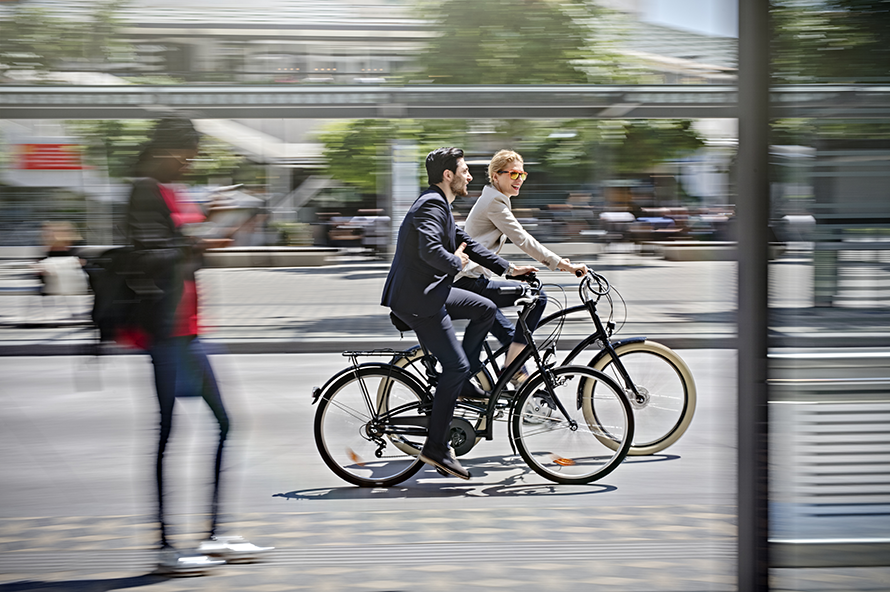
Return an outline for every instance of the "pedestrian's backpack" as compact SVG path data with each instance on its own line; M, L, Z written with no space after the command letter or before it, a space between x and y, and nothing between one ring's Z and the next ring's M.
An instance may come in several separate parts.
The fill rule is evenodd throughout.
M90 286L94 294L94 299L91 317L100 334L100 342L114 342L120 334L136 324L136 309L140 299L127 283L127 276L130 256L133 250L131 246L113 247L98 254L88 257L84 267L88 276Z

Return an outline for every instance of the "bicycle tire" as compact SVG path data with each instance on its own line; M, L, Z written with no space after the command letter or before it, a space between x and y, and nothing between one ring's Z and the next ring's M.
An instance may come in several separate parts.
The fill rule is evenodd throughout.
M320 397L314 423L314 432L317 448L325 463L332 471L347 482L364 487L391 487L411 477L419 471L424 464L418 455L426 438L426 415L423 408L423 389L414 378L397 368L384 364L363 366L344 374L327 387ZM381 384L384 391L383 399L379 399Z
M598 480L612 472L626 457L633 438L634 418L631 406L620 387L605 374L586 366L564 366L551 370L556 383L555 394L569 417L565 417L551 397L542 373L535 373L521 388L511 411L512 437L523 460L538 474L552 481L563 484L583 484ZM599 397L596 406L600 412L592 420L581 411L585 406L592 407L592 403L583 399L592 396ZM615 448L603 444L603 438L615 440Z
M691 423L695 411L697 396L694 380L688 366L676 352L657 342L647 341L626 343L615 346L616 353L642 396L643 401L636 401L630 388L624 390L634 409L635 423L634 440L627 455L632 456L651 455L666 449L682 437ZM588 365L608 375L620 386L625 384L610 355L598 355ZM616 445L610 439L603 444ZM594 409L588 409L586 413L595 413Z

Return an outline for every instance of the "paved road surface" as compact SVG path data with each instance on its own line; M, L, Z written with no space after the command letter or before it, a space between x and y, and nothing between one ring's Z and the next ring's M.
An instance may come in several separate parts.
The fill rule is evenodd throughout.
M541 479L510 453L503 429L494 441L481 443L464 458L474 477L470 482L444 478L429 469L395 489L358 489L339 480L320 460L313 442L310 389L345 364L339 354L214 356L234 423L227 467L226 505L237 532L277 548L267 565L225 567L212 577L214 589L307 590L385 590L454 589L456 581L471 581L475 589L567 590L599 584L615 590L732 590L734 578L734 353L730 350L684 351L704 396L687 436L662 455L629 460L603 481L586 486L560 486ZM0 582L97 580L96 590L148 572L153 541L151 452L156 413L146 356L112 356L93 362L77 357L1 358L0 462L5 469L0 498ZM214 423L199 400L179 400L174 433L171 505L182 545L194 544L202 507L199 491L208 479ZM151 583L151 590L202 589L194 580Z
M735 589L735 355L731 349L681 351L696 376L700 397L696 417L684 438L659 456L629 459L601 482L583 486L559 486L542 479L511 455L502 431L493 442L482 442L463 459L474 476L470 482L444 478L427 469L395 489L360 489L340 481L320 461L312 440L310 389L345 364L340 355L221 355L213 357L235 425L226 463L225 505L231 530L276 548L265 564L223 567L207 578L170 580L148 575L153 561L152 484L151 454L156 420L149 361L145 356L112 356L96 361L77 357L0 358L0 467L0 592L23 590L327 590L510 590L726 591ZM171 509L177 541L186 547L196 543L212 451L212 418L199 400L178 400L171 456ZM775 590L875 590L890 577L888 570L775 570Z

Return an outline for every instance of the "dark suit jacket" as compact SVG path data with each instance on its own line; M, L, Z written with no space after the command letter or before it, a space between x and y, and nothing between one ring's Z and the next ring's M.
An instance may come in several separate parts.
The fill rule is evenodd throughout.
M509 268L509 263L501 257L479 245L457 226L444 193L436 186L427 189L412 205L400 227L395 256L384 287L381 304L388 307L401 316L411 315L419 317L431 316L440 310L449 294L454 277L461 271L461 260L454 253L462 242L466 243L465 253L475 262L501 275Z

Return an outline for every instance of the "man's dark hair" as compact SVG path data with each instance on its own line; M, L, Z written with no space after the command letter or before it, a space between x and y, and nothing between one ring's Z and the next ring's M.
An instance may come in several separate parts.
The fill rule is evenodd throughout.
M442 147L430 152L427 156L425 164L428 175L428 181L430 185L434 185L443 181L443 174L445 170L449 170L456 174L458 160L464 157L464 153L461 149L453 147Z

